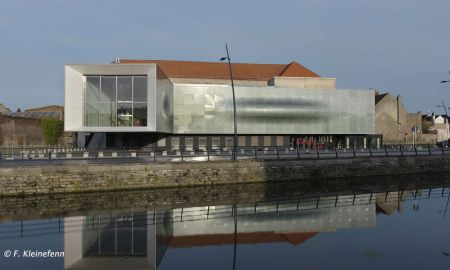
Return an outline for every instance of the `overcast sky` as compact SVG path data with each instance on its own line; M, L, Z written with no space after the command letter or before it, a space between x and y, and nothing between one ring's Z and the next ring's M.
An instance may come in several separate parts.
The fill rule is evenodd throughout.
M114 57L142 59L162 59L215 61L224 55L224 42L229 44L232 61L237 62L268 63L286 63L297 61L323 77L336 77L338 88L372 88L402 96L408 111L429 110L442 113L442 109L436 107L443 99L450 105L450 85L439 84L441 80L450 79L450 1L446 0L377 0L284 0L270 1L256 0L198 1L142 0L124 1L102 0L0 0L0 101L13 109L53 104L63 104L64 88L64 64L75 63L110 63Z

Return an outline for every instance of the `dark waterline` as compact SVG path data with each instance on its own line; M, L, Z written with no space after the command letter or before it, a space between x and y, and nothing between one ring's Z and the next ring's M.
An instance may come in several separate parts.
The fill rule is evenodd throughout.
M323 182L290 184L283 187L267 186L234 187L233 192L240 192L239 196L221 197L220 203L213 203L214 196L203 201L159 204L128 203L130 207L115 202L113 209L99 202L92 207L84 206L68 211L69 207L61 203L65 200L57 196L53 198L63 212L44 210L26 217L27 211L12 211L12 199L0 201L4 208L0 215L4 221L0 224L0 269L153 269L153 265L158 265L158 269L374 269L447 269L450 263L450 225L448 209L450 194L450 183L445 175L437 177L425 176L409 177L405 179L382 179L368 181L363 184L350 181L332 187L329 181ZM65 258L5 258L4 253L8 250L17 250L21 255L24 250L51 251L65 251ZM206 190L196 189L166 193L175 198L198 195ZM42 207L35 200L48 205L52 200L28 198L28 214ZM108 199L132 196L139 198L150 197L146 190L138 193L116 193L108 195ZM278 191L271 193L260 191L268 188ZM65 199L72 203L77 200L69 196ZM105 200L98 194L90 194L98 199ZM88 194L79 198L86 202ZM17 201L23 209L26 203ZM155 202L157 198L151 197L149 201Z

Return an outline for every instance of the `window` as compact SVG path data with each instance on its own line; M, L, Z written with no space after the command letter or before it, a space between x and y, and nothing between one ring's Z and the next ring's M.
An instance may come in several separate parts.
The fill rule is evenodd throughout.
M206 137L199 137L198 140L198 148L201 149L206 149L206 146L207 142Z
M238 139L238 145L241 146L245 146L246 144L246 137L244 136L239 136Z
M233 142L234 138L232 137L226 137L225 140L225 146L227 147L231 147L233 146Z
M147 126L147 76L86 76L85 95L85 107L84 120L85 126L89 126L112 127L116 126L123 127L142 127Z
M257 146L259 145L258 140L258 136L252 136L251 139L251 146Z
M191 137L185 137L185 149L188 150L192 150L193 148L193 138Z
M212 137L212 148L215 149L216 149L220 147L220 138L218 137Z
M180 138L178 137L171 137L171 147L173 150L177 150L180 149Z

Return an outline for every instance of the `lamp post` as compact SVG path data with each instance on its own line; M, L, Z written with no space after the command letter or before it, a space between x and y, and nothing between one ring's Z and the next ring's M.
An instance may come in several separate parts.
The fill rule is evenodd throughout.
M450 80L443 80L439 83L449 83L450 81ZM449 73L450 75L450 70Z
M225 44L227 56L220 59L220 61L228 60L229 71L231 82L232 89L233 107L233 113L234 131L233 150L232 160L236 160L237 158L237 130L236 111L236 107L235 94L233 77L232 73L231 62L231 58L230 60L227 44Z

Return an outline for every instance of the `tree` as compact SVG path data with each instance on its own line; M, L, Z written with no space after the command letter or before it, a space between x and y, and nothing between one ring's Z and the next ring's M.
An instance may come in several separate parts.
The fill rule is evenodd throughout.
M41 122L41 127L43 131L44 141L45 144L52 145L56 145L58 142L59 137L62 135L64 126L64 122L62 120L54 119L42 119Z

